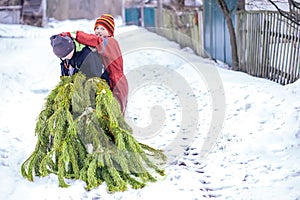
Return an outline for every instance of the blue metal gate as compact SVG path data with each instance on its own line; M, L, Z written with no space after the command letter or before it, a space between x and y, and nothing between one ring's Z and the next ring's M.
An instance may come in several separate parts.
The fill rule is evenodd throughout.
M139 7L133 7L129 8L126 8L125 11L125 18L126 24L130 25L134 25L141 26L141 8ZM153 7L144 7L144 27L148 28L149 27L155 27L155 8Z
M126 8L125 11L125 20L127 25L135 25L140 26L140 8L136 7L131 7L133 8Z
M150 27L148 28L152 28L156 26L155 21L156 14L155 12L155 8L153 7L144 7L144 25L146 28Z
M205 5L204 34L204 47L206 52L209 56L213 58L221 61L230 65L232 65L232 56L231 51L230 38L227 26L224 15L216 1L217 0L205 0ZM225 0L230 11L232 11L231 14L234 26L235 26L235 15L237 0Z

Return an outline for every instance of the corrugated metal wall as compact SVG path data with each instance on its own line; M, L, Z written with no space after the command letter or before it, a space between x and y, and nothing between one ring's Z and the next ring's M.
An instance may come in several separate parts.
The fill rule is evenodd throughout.
M228 30L226 23L225 18L219 6L215 0L206 0L204 6L205 6L204 13L204 47L206 52L211 58L219 60L232 66L232 58L231 51L230 38ZM230 10L232 10L232 18L235 26L235 9L234 9L237 4L237 0L225 0Z

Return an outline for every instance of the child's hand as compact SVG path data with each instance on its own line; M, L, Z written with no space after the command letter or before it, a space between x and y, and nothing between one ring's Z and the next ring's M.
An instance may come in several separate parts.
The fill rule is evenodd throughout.
M67 36L71 38L76 39L76 31L72 32L63 32L58 35L60 35L64 37Z
M58 35L65 37L66 36L73 38L71 36L71 33L69 32L63 32Z

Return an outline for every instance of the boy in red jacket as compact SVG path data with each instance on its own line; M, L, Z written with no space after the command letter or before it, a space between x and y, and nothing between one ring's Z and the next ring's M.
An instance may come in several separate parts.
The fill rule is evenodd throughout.
M96 47L97 51L101 55L102 61L109 75L110 87L115 97L118 101L120 105L123 115L125 114L125 110L127 105L128 91L128 83L123 70L123 60L121 52L119 45L117 41L114 37L114 29L115 25L113 16L109 14L105 14L96 19L94 30L95 34L88 34L81 31L77 31L74 33L62 33L70 36L78 42L89 46Z

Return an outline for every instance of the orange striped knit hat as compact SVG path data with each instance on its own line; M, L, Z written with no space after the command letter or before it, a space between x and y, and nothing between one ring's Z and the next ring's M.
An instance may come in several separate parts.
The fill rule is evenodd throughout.
M103 15L96 19L94 30L95 30L97 26L101 25L108 31L111 36L115 35L114 34L114 29L115 25L113 16L109 14L103 14Z

